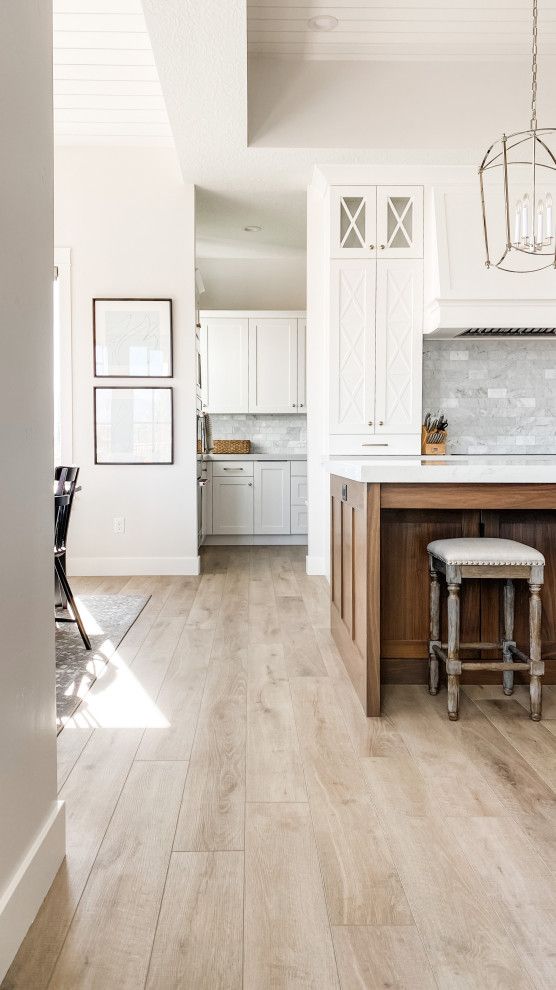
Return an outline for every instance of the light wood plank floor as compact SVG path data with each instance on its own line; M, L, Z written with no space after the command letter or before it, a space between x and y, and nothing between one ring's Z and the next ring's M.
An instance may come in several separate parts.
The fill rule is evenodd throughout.
M67 810L67 857L0 990L266 990L270 988L441 990L552 990L556 985L556 842L556 688L545 688L545 722L529 722L526 691L519 687L511 699L494 687L465 688L459 723L446 720L444 692L432 699L423 686L385 687L383 718L366 721L329 633L327 582L304 574L304 548L206 549L200 578L83 579L76 588L99 593L149 592L151 600L59 738L59 784Z

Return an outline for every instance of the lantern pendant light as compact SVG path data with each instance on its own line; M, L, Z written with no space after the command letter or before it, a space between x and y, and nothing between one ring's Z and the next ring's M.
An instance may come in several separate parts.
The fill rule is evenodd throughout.
M553 196L556 192L556 152L551 149L550 144L556 149L556 128L539 128L537 124L537 66L538 0L533 0L532 81L530 129L506 136L489 147L479 168L483 224L486 253L486 267L517 273L523 273L556 267L556 243L553 202ZM496 246L493 230L498 233L498 242Z

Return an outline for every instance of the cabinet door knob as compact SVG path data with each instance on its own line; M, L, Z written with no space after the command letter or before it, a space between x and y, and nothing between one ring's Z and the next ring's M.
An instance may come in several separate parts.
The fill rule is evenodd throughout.
M385 249L385 245L383 244L381 244L380 247L381 250L384 250Z
M292 403L292 408L296 408L296 404L294 403Z
M250 487L252 487L252 482L249 482L248 485Z
M379 421L379 424L377 425L382 426L384 425L384 422L383 421Z
M374 425L373 424L373 421L369 421L368 424L370 426Z
M300 403L300 408L303 408L304 406L304 404L302 403Z
M375 245L373 244L369 245L369 247L371 251L375 249Z

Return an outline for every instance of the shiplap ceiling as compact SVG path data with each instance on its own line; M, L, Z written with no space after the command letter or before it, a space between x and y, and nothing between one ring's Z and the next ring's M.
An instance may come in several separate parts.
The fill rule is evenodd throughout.
M164 100L140 0L54 0L54 118L56 143L172 145L172 137Z
M250 54L261 56L310 59L356 60L410 59L436 60L453 59L513 58L528 55L531 48L532 0L386 0L332 0L328 3L320 4L306 0L248 0L248 46ZM539 0L540 53L556 54L556 0ZM310 30L307 20L320 15L335 16L340 23L330 32Z

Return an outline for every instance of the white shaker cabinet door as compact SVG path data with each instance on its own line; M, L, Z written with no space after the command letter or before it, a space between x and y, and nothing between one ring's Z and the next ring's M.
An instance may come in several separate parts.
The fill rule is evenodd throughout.
M423 285L422 263L417 261L378 262L377 269L376 341L376 433L381 434L400 434L419 433L421 424Z
M298 401L297 392L297 318L255 318L249 320L249 413L279 413L284 414L297 412Z
M258 461L255 463L254 486L254 534L277 535L286 535L290 533L290 462Z
M412 259L423 258L424 247L423 238L423 186L379 186L377 190L377 259Z
M253 535L253 482L251 478L225 477L213 477L212 486L212 534L217 535Z
M202 319L201 330L201 370L203 385L203 398L205 411L215 414L240 413L248 413L249 390L248 386L249 380L248 318L209 318Z
M353 186L335 187L331 189L330 245L331 249L330 254L332 258L367 258L376 256L376 186Z
M368 435L374 433L375 368L375 303L376 261L335 261L331 263L330 343L330 434L361 434Z

